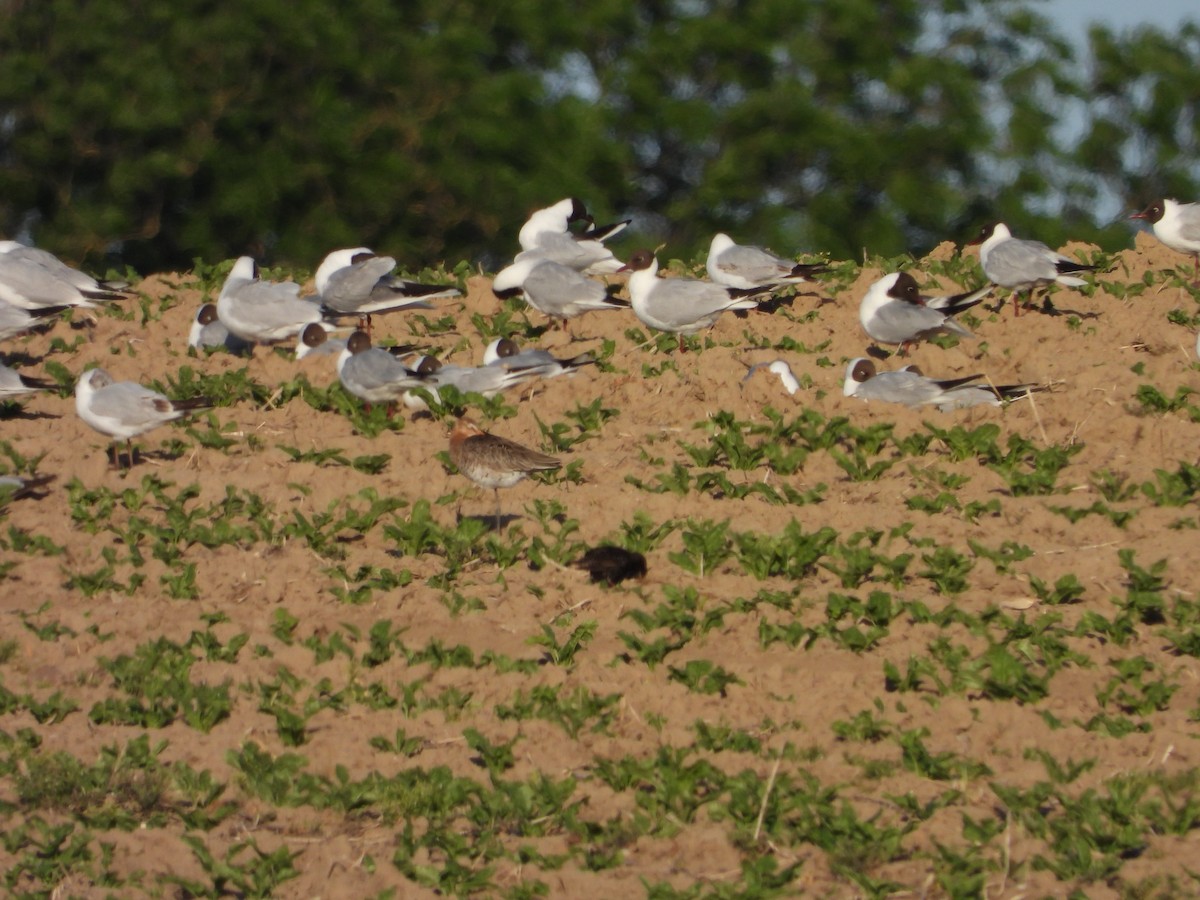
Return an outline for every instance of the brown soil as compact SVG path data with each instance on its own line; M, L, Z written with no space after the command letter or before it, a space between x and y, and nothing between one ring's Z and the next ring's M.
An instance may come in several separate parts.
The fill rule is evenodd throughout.
M605 590L567 567L471 563L448 589L428 583L446 567L441 555L399 557L380 527L340 545L344 560L316 554L302 540L180 549L195 569L199 600L173 600L160 582L164 562L116 566L115 578L146 575L139 591L85 593L66 587L70 574L98 571L108 548L124 560L128 551L110 531L88 533L72 519L70 489L137 489L145 475L199 488L198 505L219 501L229 486L261 496L285 525L293 511L311 518L366 488L413 503L425 499L446 528L461 515L490 516L494 500L443 464L449 422L409 417L400 433L365 439L340 414L317 412L303 401L219 408L215 415L237 442L224 451L201 447L179 427L147 434L132 473L109 468L105 440L76 417L72 398L37 396L0 425L0 439L58 479L46 497L9 504L0 548L11 547L14 528L66 548L60 556L0 551L12 567L0 583L5 637L16 644L0 668L4 688L43 700L60 691L79 706L60 722L41 724L24 708L0 717L4 734L31 728L45 753L64 750L90 766L105 746L124 745L143 730L92 722L93 704L118 693L101 663L160 637L182 644L217 614L216 636L250 636L236 663L196 662L192 682L234 682L232 713L206 734L177 722L149 733L166 744L159 760L210 770L239 810L203 837L218 859L239 840L302 851L279 896L366 897L394 887L402 897L433 895L391 864L404 823L302 807L278 809L246 792L227 755L250 741L273 754L300 753L316 776L391 774L415 765L489 783L463 733L475 728L495 745L517 738L509 779L574 776L581 817L597 822L636 817L636 792L613 790L594 774L600 759L651 759L661 747L692 747L698 721L749 731L762 741L763 752L696 753L729 774L749 769L765 781L786 746L777 777L816 779L881 827L907 820L894 801L911 793L922 804L953 788L961 793L912 832L903 853L869 871L918 895L944 892L934 879L937 843L967 849L962 820L1004 817L990 784L1029 787L1047 776L1033 750L1096 763L1070 790L1101 787L1120 772L1194 772L1200 680L1194 657L1172 655L1157 626L1144 625L1124 648L1084 635L1071 644L1093 664L1066 666L1039 703L987 699L975 691L888 693L882 666L928 657L933 631L903 615L876 647L860 654L823 639L811 646L761 645L760 625L794 618L768 606L727 618L655 667L623 662L621 632L640 633L626 611L655 609L668 587L696 588L703 611L768 590L794 596L795 618L815 628L831 591L864 597L875 588L930 608L1020 616L1034 577L1049 585L1071 573L1085 586L1081 602L1049 609L1071 628L1092 611L1112 619L1127 586L1118 552L1129 548L1142 568L1165 559L1166 597L1200 600L1196 563L1197 499L1179 507L1151 506L1141 493L1112 507L1138 511L1123 528L1097 513L1073 523L1050 507L1086 508L1102 500L1093 475L1106 469L1136 486L1198 460L1197 425L1184 410L1148 414L1134 397L1139 385L1200 391L1194 332L1167 319L1171 309L1197 314L1196 294L1159 283L1129 300L1058 289L1052 302L1067 315L984 313L975 339L947 349L923 344L911 357L927 374L946 378L983 371L993 383L1050 382L1052 390L1008 406L944 414L846 400L840 388L845 361L864 352L857 302L879 271L868 270L834 298L799 295L789 312L719 320L703 352L666 355L628 339L632 313L594 313L572 323L578 341L551 329L539 345L568 356L615 341L610 372L591 369L510 396L517 415L486 425L497 434L543 450L539 428L596 399L617 412L599 433L561 456L582 462L582 483L524 483L500 495L511 528L541 537L533 503L560 502L586 544L617 539L638 512L654 521L729 521L729 532L778 533L795 520L806 534L828 526L845 542L858 532L879 531L882 554L916 554L901 587L871 582L849 591L824 567L801 580L751 578L732 557L698 577L668 559L684 546L678 530L649 554L646 580ZM650 493L628 484L691 462L679 443L706 444L704 425L718 410L766 426L768 406L790 418L807 409L863 427L894 422L896 436L991 423L1040 447L1079 447L1048 496L1012 496L1004 477L973 459L954 463L942 443L868 481L850 481L829 453L813 453L800 473L727 471L730 482L827 488L822 502L797 507L707 493ZM741 848L729 821L705 806L693 821L634 838L613 867L589 872L574 855L557 869L500 858L490 878L496 892L538 877L555 897L635 897L659 881L678 887L739 879L743 859L772 851L781 866L803 862L792 889L822 897L862 893L816 844ZM165 382L185 365L212 374L247 367L253 380L274 386L303 373L317 386L336 380L329 357L296 363L261 348L249 362L222 354L189 358L185 336L202 294L176 275L147 278L140 291L175 303L145 325L101 315L93 331L58 326L3 348L34 375L53 360L75 373L96 362L117 378ZM319 664L305 640L341 633L361 657L371 625L386 618L411 649L437 641L527 660L542 656L529 641L551 623L560 639L582 622L595 621L595 635L570 668L547 664L530 676L483 667L408 666L400 654L367 674L341 654ZM425 677L428 697L454 687L470 697L461 715L347 705L313 715L303 747L285 747L257 691L285 668L303 680L302 699L324 678L334 692L353 682L380 681L391 690ZM987 896L1117 895L1119 884L1060 879L1032 862L1048 841L1011 821L988 846ZM986 765L993 774L938 783L896 764L879 778L864 775L862 758L899 762L897 744L839 742L832 725L866 710L890 722L895 733L927 729L926 747ZM1112 660L1141 656L1178 687L1166 708L1137 718L1150 728L1119 738L1081 726L1106 708L1096 697L1113 676ZM570 736L549 721L500 719L495 708L537 685L577 687L622 697L609 729ZM147 891L165 874L203 880L178 819L162 827L102 833L115 846L111 869L123 879L140 869ZM450 304L459 332L440 341L455 362L477 362L484 346L469 317L498 309L486 278L475 277L464 302ZM1195 868L1191 839L1161 835L1121 870L1122 880L1178 877ZM411 571L412 583L357 605L338 602L336 565ZM946 597L925 577L919 538L952 548L974 560L966 591ZM1131 284L1184 260L1143 235L1100 282ZM971 520L955 509L932 515L905 506L913 496L933 496L932 470L970 479L953 491L960 508L997 499L998 511ZM392 456L381 475L292 460L279 446ZM720 695L690 691L668 672L693 660L712 660L741 679ZM813 383L790 398L765 369L743 382L748 365L777 358ZM507 847L530 846L546 856L572 853L576 835L506 836ZM412 759L374 749L367 740L401 730L424 743ZM969 541L995 551L1011 541L1033 553L1004 567L976 555ZM816 352L747 349L747 334L774 344L788 336ZM103 896L78 873L62 878L63 895ZM290 647L271 631L283 611L299 620ZM376 320L379 331L405 341L410 331L402 316ZM950 636L978 657L988 639L960 628ZM0 803L17 803L15 775L0 774ZM2 815L10 831L35 813L17 804ZM75 352L52 349L50 341L90 335ZM41 640L31 628L58 622L59 638ZM0 848L0 870L11 871L20 853ZM177 437L189 446L180 456L158 452ZM69 812L40 810L46 822L70 821ZM477 608L451 613L455 593Z

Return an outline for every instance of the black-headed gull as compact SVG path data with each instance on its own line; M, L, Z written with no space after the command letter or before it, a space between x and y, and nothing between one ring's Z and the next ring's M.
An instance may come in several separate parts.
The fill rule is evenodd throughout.
M461 296L460 291L453 286L425 284L406 280L392 274L396 266L396 260L388 256L378 256L366 246L333 251L324 258L315 275L315 286L328 316L358 316L360 321L367 320L371 315L417 308L431 308L430 300Z
M272 343L292 338L311 323L321 323L324 319L324 313L319 303L299 297L300 286L293 282L269 282L260 280L256 263L250 256L243 256L236 261L225 282L216 305L219 319L231 333L244 340L256 343Z
M126 381L118 382L102 369L95 368L82 373L77 382L75 392L77 415L89 426L110 438L126 441L129 464L133 465L132 438L179 418L191 412L212 407L212 401L202 397L179 401L175 401L138 383ZM112 459L114 466L119 463L115 442Z
M428 378L404 365L396 356L384 349L373 347L369 335L360 330L352 333L337 359L336 366L340 382L346 391L370 404L388 404L390 411L408 389L428 383Z
M980 263L988 279L997 286L1012 289L1014 315L1020 314L1017 302L1018 295L1041 284L1057 283L1072 287L1084 286L1088 282L1074 275L1084 272L1095 271L1097 267L1071 259L1053 250L1042 242L1014 238L1005 223L997 223L983 227L978 236L968 243L980 245Z
M609 274L618 271L622 264L603 243L625 228L631 220L625 220L598 228L579 199L567 198L549 207L535 211L519 231L519 242L523 252L537 251L547 258L587 274ZM581 232L571 232L570 225L579 221L587 222L587 228Z
M908 346L938 334L952 334L964 337L972 337L971 333L951 316L981 303L991 287L948 297L931 298L922 295L915 279L905 271L886 275L872 284L860 303L859 316L863 329L872 340L884 344L900 344L902 355Z
M535 211L524 224L519 233L519 242L523 250L535 249L539 244L539 236L545 233L570 233L583 238L602 241L607 240L621 231L630 224L631 220L627 219L603 226L596 226L594 218L578 198L566 198L548 207ZM586 226L582 231L572 232L570 226L577 222L585 222Z
M117 299L127 296L130 292L128 284L123 281L115 282L103 281L70 266L48 251L11 240L0 241L0 254L8 254L35 262L64 280L85 291L94 291L114 295L98 299Z
M219 319L216 304L206 303L199 308L189 331L188 346L198 350L223 348L235 355L248 355L253 349L254 344L232 334Z
M746 310L759 308L759 299L770 293L770 288L738 289L689 278L658 278L658 261L653 251L642 249L632 254L624 270L629 270L628 288L632 308L637 318L650 328L679 335L679 349L684 350L683 337L713 325L722 313L728 310Z
M507 368L500 366L487 365L475 367L444 364L434 356L419 356L411 362L413 369L423 375L429 376L429 380L423 386L440 402L440 388L449 386L461 393L477 393L486 398L491 398L502 392L535 379L559 373L557 363L540 363L521 368ZM417 392L411 390L405 393L403 400L406 407L417 411L428 410L428 405L423 397Z
M347 337L334 337L324 323L312 323L305 327L298 337L295 353L297 360L312 357L340 355L347 347L349 342L349 335L354 329L335 329L335 331L346 332ZM372 348L384 350L399 359L424 348L414 344L401 344Z
M331 332L324 323L310 323L298 334L294 357L298 360L313 356L335 356L339 354L347 347L349 337L331 337ZM345 330L350 333L350 328Z
M901 404L907 407L934 406L943 412L980 405L1000 406L1002 402L1018 398L1045 388L1035 384L1020 384L997 386L977 382L982 376L978 374L956 379L938 380L927 377L915 366L908 366L896 371L879 372L873 361L860 357L851 360L846 367L843 388L843 396Z
M1192 254L1195 267L1193 286L1200 286L1200 203L1181 203L1173 199L1165 198L1153 203L1141 212L1135 214L1130 218L1144 220L1150 224L1156 237L1169 248L1180 252Z
M0 363L0 402L34 392L55 389L55 383L22 375L20 372Z
M577 222L592 224L592 219L581 200L574 198L566 198L546 208L535 210L521 227L518 238L522 250L530 250L537 247L539 237L543 232L564 234L570 232L570 226Z
M460 473L481 487L493 489L496 501L496 528L501 529L501 516L499 489L513 486L533 472L552 471L561 468L561 461L505 438L485 432L468 418L459 418L450 432L449 453L450 459Z
M562 322L564 330L568 330L568 320L593 310L628 309L630 305L626 301L613 297L606 286L581 274L578 270L549 259L539 251L530 251L519 255L515 262L496 274L492 286L495 296L503 298L522 294L529 305L543 314Z
M778 376L785 391L790 395L794 396L800 388L800 384L787 362L781 359L777 359L769 362L762 362L749 366L747 374L742 380L743 385L758 371L764 369Z
M129 293L123 289L111 289L90 276L63 263L47 251L28 247L13 241L0 241L0 298L17 307L28 310L67 306L93 308L100 302L126 298Z
M71 307L65 305L45 307L31 310L27 310L4 301L0 301L0 339L6 339L17 336L47 323L50 318Z
M809 283L813 275L828 270L825 264L799 264L791 260L786 260L760 247L736 244L727 234L717 233L712 240L706 262L706 271L712 281L725 286L744 289L795 284Z
M572 374L584 365L595 364L595 360L588 352L571 358L558 359L547 351L539 348L530 348L522 349L512 338L497 338L488 344L483 354L483 365L503 368L508 371L528 370L536 368L541 370L541 377L549 378L564 374Z

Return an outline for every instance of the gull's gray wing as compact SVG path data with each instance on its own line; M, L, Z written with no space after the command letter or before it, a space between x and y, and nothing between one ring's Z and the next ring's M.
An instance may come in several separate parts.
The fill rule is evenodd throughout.
M23 256L17 251L0 254L0 297L18 306L46 306L59 305L92 306L78 288L56 276L43 266Z
M785 277L789 277L795 264L787 262L759 247L735 244L720 254L716 263L717 268L733 276L743 278L751 282L762 284Z
M393 355L381 348L372 348L349 356L342 367L340 375L342 382L352 393L376 395L373 399L382 396L397 398L404 390L423 384L425 380L416 376Z
M916 373L904 371L881 372L859 385L854 395L865 400L878 400L899 403L912 408L932 402L943 394L942 388L935 382Z
M232 333L247 340L266 341L286 339L292 336L305 325L323 319L320 306L312 301L298 296L299 286L291 282L278 283L254 281L234 286L219 298L217 306L221 320Z
M1057 254L1042 242L1014 239L1008 239L992 248L984 265L985 273L991 281L1003 287L1015 287L1045 280L1054 280L1059 274L1056 267Z
M871 319L868 334L872 339L883 343L898 344L919 339L925 336L941 332L950 332L965 337L972 337L971 333L954 319L937 310L897 300L882 306Z
M548 232L540 232L537 237L537 246L532 250L523 252L536 252L551 260L579 271L584 271L595 268L603 271L614 272L622 266L604 244L597 240L579 239L570 233ZM517 259L522 258L519 253Z
M1182 238L1191 241L1200 241L1200 203L1180 204L1178 213L1179 221L1179 231Z
M981 405L1000 406L1000 400L995 392L985 385L973 384L968 384L944 391L940 399L934 403L940 411L944 412Z
M135 382L115 382L96 391L91 397L90 408L95 415L116 421L127 427L137 427L148 426L168 421L180 415L168 398Z
M330 275L321 299L325 306L332 310L350 314L373 311L365 308L371 304L373 292L380 280L390 275L396 264L394 257L376 256L339 269Z
M553 371L554 366L546 365L520 369L506 369L495 366L469 367L444 366L434 374L433 381L439 387L449 385L464 393L473 392L489 396Z
M46 269L49 273L83 292L105 293L106 289L93 277L64 263L52 253L35 247L21 247L10 250L9 254L32 261ZM122 296L118 293L109 291L114 298Z
M35 327L45 319L62 311L69 307L63 306L54 306L41 308L30 311L0 300L0 339L5 339L16 336Z
M48 389L50 385L26 378L20 372L0 363L0 399L22 395L35 391Z
M530 305L547 315L567 318L590 309L606 308L614 305L607 302L607 291L601 283L587 278L571 267L552 261L546 261L534 267L523 281L523 290Z
M734 297L722 286L692 279L674 278L657 279L643 305L643 310L648 317L667 326L665 330L691 333L712 324L723 311L734 309L757 309L758 301L754 299Z

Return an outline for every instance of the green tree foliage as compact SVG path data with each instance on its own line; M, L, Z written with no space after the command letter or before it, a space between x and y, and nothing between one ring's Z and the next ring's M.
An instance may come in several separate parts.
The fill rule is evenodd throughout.
M945 238L965 238L985 218L1004 185L1002 163L1026 176L1024 163L1053 152L1050 132L1035 127L1040 101L1062 83L1055 61L1066 49L1047 23L1013 0L982 2L841 0L835 3L795 3L788 0L666 2L637 4L639 20L611 65L595 64L605 101L621 112L613 123L620 141L637 149L635 179L649 210L663 217L666 241L685 243L722 228L779 246L821 248L840 256L928 247ZM1032 178L1020 191L1027 200L1049 192L1046 183ZM1017 140L1005 148L1006 133Z
M1200 25L1187 22L1178 34L1169 35L1148 27L1119 36L1102 27L1094 27L1089 34L1092 61L1086 93L1093 98L1089 110L1089 126L1079 145L1077 163L1100 180L1129 207L1143 208L1152 199L1164 196L1195 200L1200 173Z
M1086 81L1035 0L810 0L645 0L473 2L469 0L263 0L248 4L0 0L0 230L11 236L33 213L38 244L77 260L119 241L126 261L144 271L244 253L311 268L332 247L368 244L415 266L465 257L497 265L515 250L516 230L527 211L567 195L581 196L601 215L632 214L646 241L665 241L671 255L690 256L718 229L785 252L822 249L840 257L924 249L942 239L962 240L984 221L1002 216L1021 232L1051 239L1099 234L1089 219L1104 193L1125 199L1155 181L1184 197L1195 185L1197 51L1195 29L1181 35L1092 33L1095 68ZM1068 107L1090 128L1077 153L1058 122ZM1128 230L1106 233L1108 245L1128 240ZM1089 107L1085 86L1102 98Z
M504 4L370 0L259 0L252 4L220 4L198 0L77 3L66 0L0 5L0 160L0 223L11 233L30 209L41 213L38 242L77 257L120 239L135 266L186 265L194 255L212 259L248 252L313 266L329 248L370 243L415 263L469 254L513 235L501 235L514 215L552 192L578 192L622 177L618 157L600 137L599 110L572 97L551 103L543 73L555 66L565 50L548 37L568 13L555 2L532 2L505 11ZM531 172L543 180L536 198Z

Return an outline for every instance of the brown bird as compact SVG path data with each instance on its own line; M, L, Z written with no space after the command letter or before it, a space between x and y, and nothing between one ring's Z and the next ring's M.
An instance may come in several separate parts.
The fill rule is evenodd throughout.
M513 486L532 472L558 470L561 466L560 460L498 436L485 432L469 419L459 418L450 434L449 456L451 460L461 473L479 486L493 489L496 500L496 519L497 531L502 527L499 493L499 488Z

